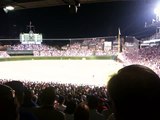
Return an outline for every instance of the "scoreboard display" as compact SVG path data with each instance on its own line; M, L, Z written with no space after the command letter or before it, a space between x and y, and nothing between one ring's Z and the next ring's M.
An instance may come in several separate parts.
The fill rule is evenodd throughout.
M31 31L28 33L21 33L20 36L20 40L21 44L41 44L42 42L42 38L43 40L42 35L43 34L34 33Z

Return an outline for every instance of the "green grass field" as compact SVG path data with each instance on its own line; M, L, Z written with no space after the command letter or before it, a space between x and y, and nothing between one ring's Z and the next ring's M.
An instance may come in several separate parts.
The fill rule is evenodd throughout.
M11 57L5 58L0 58L0 61L16 61L21 60L19 61L24 60L34 60L32 59L37 60L80 60L84 59L89 60L103 60L112 59L112 60L116 58L115 56L97 56L83 57L69 57L71 56L67 57L63 57L65 56L59 57L52 57L54 56L50 57L41 57L27 56L15 56Z

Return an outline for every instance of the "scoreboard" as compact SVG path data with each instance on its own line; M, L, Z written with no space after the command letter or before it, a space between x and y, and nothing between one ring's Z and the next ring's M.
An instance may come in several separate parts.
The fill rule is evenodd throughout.
M21 33L20 36L20 40L21 44L41 44L42 42L42 38L43 40L42 35L43 34L34 33L31 31L28 33Z

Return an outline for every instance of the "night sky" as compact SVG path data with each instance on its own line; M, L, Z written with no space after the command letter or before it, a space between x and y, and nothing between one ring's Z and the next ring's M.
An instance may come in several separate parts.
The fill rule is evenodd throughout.
M148 34L152 33L156 30L152 29L144 29L144 25L145 21L150 23L155 16L153 12L155 3L138 2L112 2L108 3L102 3L86 4L82 4L77 13L73 15L69 10L68 6L60 6L45 8L40 8L24 10L14 11L10 12L6 14L1 8L0 13L0 38L19 38L19 33L24 32L28 32L26 26L31 20L35 28L35 32L42 33L44 38L71 38L94 37L113 36L117 35L117 30L119 26L121 29L121 34L124 36L133 35L137 37L141 37Z

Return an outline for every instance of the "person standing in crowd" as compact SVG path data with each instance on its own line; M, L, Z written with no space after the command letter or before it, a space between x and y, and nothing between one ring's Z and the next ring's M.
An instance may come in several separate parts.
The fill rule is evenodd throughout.
M25 88L22 82L20 81L8 81L10 82L6 82L5 85L7 85L11 87L11 88L15 90L15 98L16 98L19 111L19 119L22 120L37 120L37 118L29 111L24 107L23 108L24 98L24 92Z
M89 108L87 104L83 102L79 104L75 110L74 116L74 120L90 120L89 112Z
M42 91L42 92L39 97L40 99L40 107L36 108L33 108L32 111L34 115L39 119L37 120L65 120L65 117L63 113L59 111L54 108L54 102L56 98L56 92L54 88L55 87L47 87L43 90Z
M95 95L89 95L87 98L87 103L89 107L89 112L90 120L103 120L106 118L104 116L97 111L98 103L98 97Z
M65 99L63 96L59 96L58 101L58 106L57 107L58 111L64 112L66 108L66 105L64 105Z
M15 91L10 87L6 85L0 85L0 119L7 120L19 120L18 108L17 103L15 97Z

